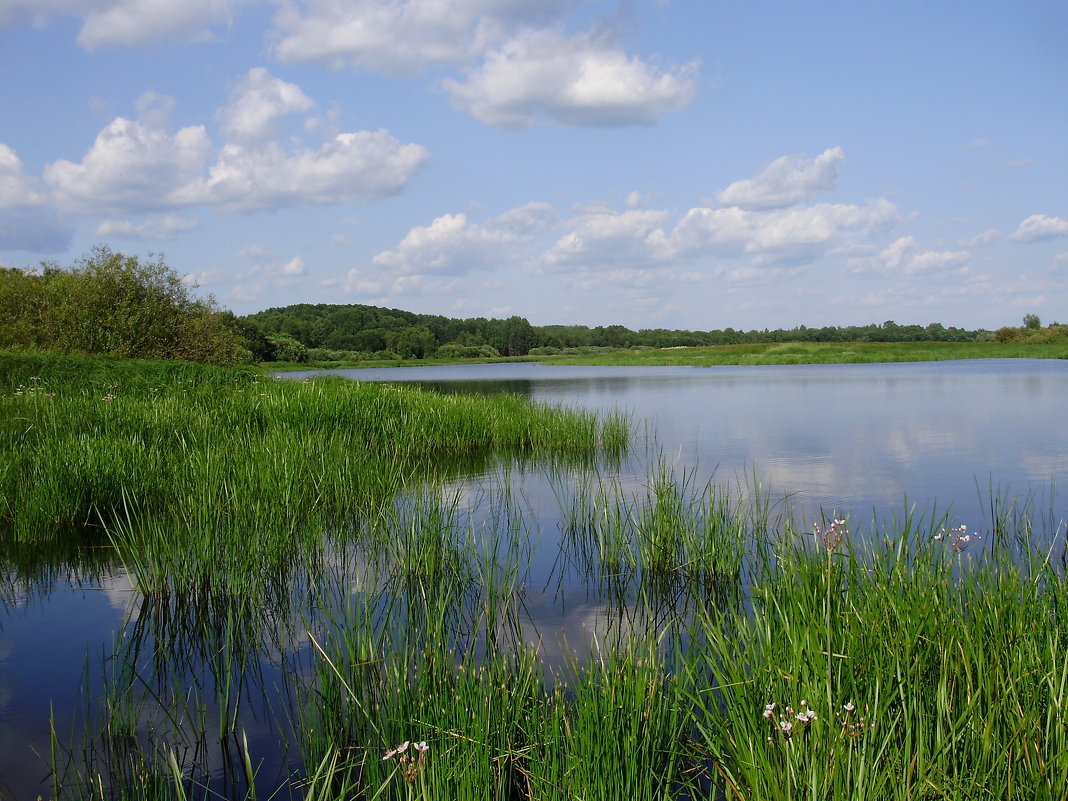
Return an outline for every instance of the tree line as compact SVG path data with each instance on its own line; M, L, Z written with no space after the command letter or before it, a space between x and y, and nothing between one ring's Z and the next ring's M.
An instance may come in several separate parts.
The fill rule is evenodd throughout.
M875 342L944 341L967 342L993 338L992 332L983 329L971 330L934 323L926 325L900 325L891 320L878 325L809 327L803 325L790 329L738 330L729 328L698 331L655 328L634 330L621 325L591 327L583 325L531 325L527 319L517 316L501 319L475 318L459 319L366 305L298 304L265 310L240 319L259 331L260 337L255 349L263 358L289 361L400 358L546 355L569 352L595 352L601 349L658 348L780 342Z
M534 325L517 314L504 319L480 317L461 319L360 304L294 304L240 317L219 307L211 298L195 298L191 286L159 257L138 258L98 246L68 269L48 262L35 269L0 268L0 349L33 349L151 359L175 359L224 365L250 362L358 361L376 359L509 357L609 350L788 342L1031 341L1068 341L1068 326L1054 323L1044 328L1036 314L1025 315L1023 326L969 330L935 322L927 325L900 325L892 320L861 326L796 327L788 329L739 330L729 328L692 331L657 328L633 330L624 326Z

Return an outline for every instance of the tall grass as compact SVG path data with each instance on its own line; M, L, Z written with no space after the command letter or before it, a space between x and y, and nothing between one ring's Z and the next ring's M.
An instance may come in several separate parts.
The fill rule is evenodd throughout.
M153 366L114 365L139 377L110 381L104 401L97 378L69 375L66 395L45 376L11 378L3 416L4 567L26 588L55 574L25 564L26 547L113 543L143 591L106 662L100 691L86 702L84 736L55 735L53 795L88 799L141 798L476 799L1030 799L1061 801L1068 786L1068 631L1064 525L1052 512L990 490L989 519L970 527L931 510L860 528L848 521L819 521L813 529L770 514L766 503L655 466L642 487L594 474L561 491L561 567L591 583L584 640L562 644L567 659L551 660L526 616L530 561L540 540L519 493L506 481L485 491L480 510L442 487L465 469L487 465L486 448L518 448L531 455L587 452L624 436L622 424L537 409L512 399L477 401L338 382L274 384L253 372L196 371L163 381ZM264 716L272 720L261 739L246 737L246 725Z
M967 359L1016 358L1068 359L1068 345L1062 343L938 342L911 342L891 343L845 342L837 343L793 342L789 343L766 343L624 351L595 355L559 355L537 357L540 361L571 364L625 366L673 365L701 367L720 365L781 365L933 361Z

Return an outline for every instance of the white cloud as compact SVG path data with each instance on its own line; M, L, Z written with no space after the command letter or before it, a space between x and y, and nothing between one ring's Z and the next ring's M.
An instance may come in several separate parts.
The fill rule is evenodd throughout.
M225 145L206 177L190 182L174 195L175 202L186 204L220 204L241 213L301 206L359 202L399 193L429 159L429 152L422 145L401 143L386 130L342 133L313 150L303 146L286 148L275 142L253 147L236 144Z
M532 203L510 210L482 224L470 224L464 214L446 214L437 218L428 226L413 227L395 249L380 252L373 259L373 264L378 268L409 275L428 273L460 275L476 269L487 269L515 260L517 245L523 240L551 224L556 218L555 210L547 203Z
M38 189L35 182L25 172L23 164L13 149L0 142L0 209L8 209L39 204L44 202L44 196Z
M90 50L105 46L142 47L162 40L195 41L214 38L220 28L229 29L240 6L256 0L0 0L0 26L11 26L22 23L44 28L53 18L66 16L80 18L84 21L76 40L85 48Z
M264 68L259 67L250 70L233 91L229 105L220 110L219 116L224 130L230 140L245 143L261 142L277 136L278 122L287 115L308 111L314 104L297 85L283 81L273 76Z
M1021 222L1017 229L1011 236L1012 240L1020 242L1028 242L1068 235L1068 219L1053 217L1042 214L1036 214L1030 216Z
M973 237L964 239L958 241L958 247L965 248L974 248L987 246L997 241L1002 237L1002 233L997 229L991 228Z
M505 128L525 128L539 122L573 125L613 126L653 123L664 114L685 108L696 94L698 62L692 62L674 70L665 70L636 57L629 57L616 47L586 32L569 37L550 30L527 30L487 54L483 65L469 73L465 83L450 79L442 83L456 107L489 124Z
M88 50L106 46L143 47L165 39L187 42L216 38L220 29L230 29L239 7L251 0L119 0L92 11L86 17L76 41Z
M900 238L873 257L850 259L850 272L857 274L875 274L901 276L928 275L951 272L955 275L960 276L968 272L967 268L963 266L970 256L968 251L945 251L921 250L912 236Z
M99 224L94 233L100 236L150 240L166 240L171 239L176 235L188 232L199 227L199 221L191 218L178 215L167 215L162 217L153 218L139 224L129 220L118 220L112 219L106 220Z
M566 8L580 4L582 0L452 0L390 0L283 0L275 20L274 52L281 61L310 61L324 63L333 68L352 66L394 74L412 73L427 63L456 64L470 61L523 25L552 21Z
M134 121L119 116L104 128L79 164L62 159L45 167L44 175L61 209L83 213L160 211L194 205L221 205L241 213L298 206L361 202L400 192L429 159L429 152L419 144L403 144L385 130L340 133L313 149L292 140L284 144L264 139L280 117L307 107L311 103L297 86L273 79L265 70L252 70L238 89L230 106L219 113L225 127L236 139L216 152L203 125L189 126L171 134L168 119L172 100L149 93L139 101L140 117Z
M72 226L65 220L48 204L46 195L42 192L38 180L26 174L23 164L13 149L0 142L0 247L35 252L54 252L63 250L69 245L73 231Z
M561 269L573 266L592 266L615 267L663 262L671 257L670 246L663 228L669 216L667 211L631 209L623 212L606 211L588 214L570 222L572 230L556 242L543 257L542 266L546 269Z
M459 278L438 279L420 275L402 275L396 276L375 272L355 269L348 272L342 289L347 293L359 296L368 302L384 302L393 296L411 296L445 294L455 291L460 283Z
M838 177L837 166L845 157L842 147L833 147L813 159L808 159L799 155L782 156L769 164L755 178L739 181L731 185L717 195L717 200L724 205L753 209L779 208L796 204L808 200L817 193L833 190L837 184Z
M875 200L864 206L845 204L818 204L806 207L760 211L742 209L737 207L719 208L700 207L691 209L671 228L667 225L670 214L666 211L629 209L622 212L605 209L590 210L567 223L570 229L534 265L535 270L550 271L575 268L587 270L651 267L669 267L678 263L711 257L749 257L756 266L776 264L786 261L805 262L842 247L848 237L884 229L900 219L896 207L887 200Z
M204 126L188 126L175 133L118 116L102 130L80 164L61 159L45 167L44 178L53 188L60 207L73 211L90 213L103 210L161 210L177 205L176 195L201 173L212 148Z
M812 206L764 211L747 210L735 207L714 209L706 207L691 209L678 224L672 233L673 252L680 257L692 257L705 254L732 256L746 254L761 257L762 262L811 256L837 244L845 234L856 231L867 232L887 228L901 219L897 208L886 199L879 199L862 206L850 204L816 204Z

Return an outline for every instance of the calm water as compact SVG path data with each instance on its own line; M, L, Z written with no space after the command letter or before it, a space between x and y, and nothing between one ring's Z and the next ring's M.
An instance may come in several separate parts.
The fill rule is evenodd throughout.
M625 486L643 487L653 460L744 491L757 476L765 494L774 499L787 495L794 512L810 519L822 513L848 514L861 522L902 512L906 502L950 512L952 520L981 530L991 486L1004 495L1031 496L1055 521L1068 518L1065 496L1050 490L1068 480L1068 361L992 360L916 364L690 368L601 368L511 364L335 371L358 380L417 382L443 392L511 392L539 401L595 409L621 408L648 427L650 443L611 469ZM6 586L0 594L0 801L49 796L49 717L53 714L61 741L69 743L77 729L86 686L98 697L100 678L121 634L127 637L149 618L121 569L105 561L88 573L59 562L51 566L55 580ZM504 471L539 528L526 601L531 641L540 638L549 650L557 632L576 642L596 623L603 609L582 585L550 586L547 578L555 564L560 473L550 480L538 470ZM258 759L263 759L264 797L277 785L287 766L275 720L285 716L264 699L263 687L281 687L287 673L306 668L310 655L298 622L290 644L261 655L259 687L249 686L240 722ZM452 490L472 499L501 486L500 469L456 483ZM224 758L215 753L203 757L216 788L225 786ZM15 574L0 559L1 576Z
M668 463L729 484L744 482L755 472L772 498L789 492L792 506L807 516L837 512L864 519L900 511L906 503L950 511L962 520L978 520L992 485L1014 495L1047 495L1051 482L1064 485L1068 472L1068 361L1011 359L890 364L712 367L571 367L527 363L331 371L356 380L412 382L443 392L514 392L538 401L596 409L622 408L650 424L659 454ZM642 453L622 468L637 482L646 477L647 461ZM1055 507L1060 518L1068 515L1064 497ZM313 373L287 373L285 378L304 378Z

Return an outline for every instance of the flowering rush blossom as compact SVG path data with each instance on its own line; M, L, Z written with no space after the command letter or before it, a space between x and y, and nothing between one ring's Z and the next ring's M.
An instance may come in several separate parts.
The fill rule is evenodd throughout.
M410 741L404 741L404 742L392 749L387 751L383 757L383 761L388 760L405 752L409 748ZM423 743L424 747L425 743Z
M963 524L957 527L952 528L947 532L945 528L941 528L934 538L935 541L944 541L948 543L957 554L962 553L969 545L973 539L981 539L978 534L969 533L967 526Z
M773 736L766 739L771 743L776 735L785 740L790 740L794 735L803 730L814 721L818 719L817 713L812 709L808 707L806 700L802 700L798 711L788 705L784 707L776 719L777 704L773 702L765 705L762 714L772 728Z
M813 522L814 533L815 537L820 541L824 548L829 553L833 553L840 545L843 539L849 533L846 527L846 521L842 519L834 519L828 527L822 529L819 524Z
M408 740L387 751L383 757L383 761L396 758L399 770L407 783L410 785L414 784L420 772L424 768L429 747L425 740L413 744ZM412 756L405 753L411 744L418 756Z

